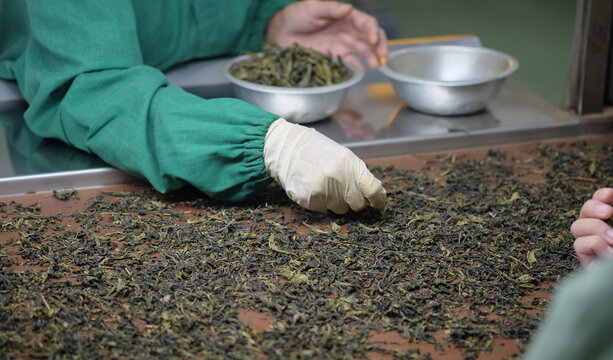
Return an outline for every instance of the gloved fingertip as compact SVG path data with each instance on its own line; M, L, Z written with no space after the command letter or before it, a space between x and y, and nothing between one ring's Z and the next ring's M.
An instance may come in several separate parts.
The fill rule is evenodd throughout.
M380 180L375 177L367 168L362 173L360 177L359 182L360 189L371 207L381 210L384 210L387 204L387 194Z
M369 203L372 207L380 210L384 210L386 208L387 202L387 198L385 190L381 187L381 191L368 198Z
M350 210L350 206L344 201L340 201L333 205L331 204L328 205L329 210L335 213L336 214L341 215L346 213Z
M349 211L349 206L346 198L341 197L339 193L336 193L336 196L325 196L325 200L321 200L327 205L325 205L328 209L334 213L339 215L344 214Z
M363 209L367 206L369 205L369 201L361 194L363 193L357 193L357 190L355 194L348 196L347 201L348 205L351 209L352 210L357 212Z
M304 201L298 202L301 206L309 210L321 213L325 213L328 211L328 207L326 205L325 200L320 197L312 197Z
M344 208L346 209L331 209L329 210L338 215L342 215L348 212L349 210L349 208Z

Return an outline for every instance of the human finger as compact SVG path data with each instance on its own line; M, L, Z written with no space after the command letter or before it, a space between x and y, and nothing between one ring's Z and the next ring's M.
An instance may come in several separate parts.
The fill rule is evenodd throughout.
M613 258L613 248L601 237L597 235L581 237L576 239L573 245L577 256L582 266L586 267L590 264L595 256L597 256L608 259Z
M288 192L288 196L294 201L301 206L309 210L317 212L323 213L327 212L328 208L327 209L326 199L324 194L320 192L311 193L310 196L306 197L296 196L295 194Z
M350 207L347 202L345 198L343 198L340 196L333 196L331 197L327 197L325 206L331 211L335 213L340 215L345 213L349 211ZM337 191L336 194L341 195L342 193Z
M613 188L601 188L594 193L592 199L597 200L607 204L612 204L613 202Z
M353 174L346 170L352 168L349 166L337 166L335 168L336 175L326 179L324 202L327 209L339 215L348 212L351 207L349 202L353 193L352 188L356 188L353 184ZM338 155L339 164L349 164L352 160L351 156L347 157L349 152L348 150L344 151L339 151Z
M347 189L346 198L346 202L349 207L354 211L358 211L363 209L369 204L363 192L361 184L361 180L363 171L367 170L365 165L362 160L354 156L352 159L353 164L349 164L348 168L350 173L351 182Z
M589 218L606 219L610 218L613 214L613 207L599 200L590 199L584 203L581 209L579 219Z
M305 8L307 14L316 19L338 19L343 18L347 16L354 10L352 5L338 2L334 1L311 1L304 3L309 8Z
M376 45L379 39L379 28L378 21L374 17L363 12L355 9L350 13L350 19L353 26L360 34L362 34L368 43L373 46Z
M375 53L374 48L370 45L356 38L352 34L346 33L340 34L340 38L345 48L350 50L353 52L364 56L369 67L373 68L377 67L379 63L379 59Z
M356 211L356 212L361 210L368 206L369 204L367 200L357 186L353 186L350 190L347 195L347 204L351 210Z
M380 28L379 31L379 38L378 42L376 46L376 53L378 57L387 57L389 53L387 38L386 34L384 30Z
M600 236L604 239L610 244L613 245L613 229L607 225L604 221L598 219L592 218L587 218L576 220L571 226L571 232L574 238L578 238L587 236L596 235Z
M341 58L345 64L346 63L353 65L354 66L355 66L361 70L364 70L363 64L362 63L356 56L349 53L342 55Z
M364 169L359 179L360 189L363 195L368 201L369 205L377 209L383 210L387 204L387 197L386 192L380 180L378 179L364 166Z

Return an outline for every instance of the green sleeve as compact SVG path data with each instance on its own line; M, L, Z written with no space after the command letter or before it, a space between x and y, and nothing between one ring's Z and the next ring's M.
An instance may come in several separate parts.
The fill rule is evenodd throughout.
M554 293L549 311L540 327L527 348L525 355L522 359L527 360L574 360L579 359L602 360L613 359L613 342L610 337L613 332L613 307L611 303L613 298L613 261L602 261L597 263L587 271L581 271L573 275L571 279L560 284L558 291Z
M31 33L24 56L15 62L18 83L29 105L25 118L30 128L40 136L58 138L82 150L94 153L110 164L129 173L146 178L158 191L165 192L190 183L211 197L224 200L242 200L263 189L271 180L265 169L262 155L264 138L269 125L279 117L234 99L202 99L168 84L164 74L155 68L144 65L140 51L133 9L129 2L122 0L88 1L73 0L31 1L26 2ZM256 42L249 37L248 43Z
M268 22L272 15L295 0L178 0L174 1L162 0L131 0L134 10L138 35L144 62L161 69L166 69L176 64L193 59L235 55L244 50L261 51L265 32Z

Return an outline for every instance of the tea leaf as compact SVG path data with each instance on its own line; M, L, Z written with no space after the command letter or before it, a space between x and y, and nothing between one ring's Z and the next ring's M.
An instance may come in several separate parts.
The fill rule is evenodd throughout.
M327 86L343 82L349 79L352 71L341 61L340 57L335 59L318 51L295 44L284 48L269 44L265 44L261 55L249 52L250 60L236 63L231 66L230 73L238 79L262 85L285 87L297 87L301 88L308 87Z

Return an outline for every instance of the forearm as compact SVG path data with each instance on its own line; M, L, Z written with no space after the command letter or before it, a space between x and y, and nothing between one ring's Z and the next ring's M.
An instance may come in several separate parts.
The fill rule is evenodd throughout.
M164 192L174 190L188 183L212 197L224 200L240 200L250 196L262 189L271 181L266 172L262 156L264 138L269 124L278 117L260 110L246 103L232 99L204 100L173 86L168 86L165 77L158 70L144 66L120 70L110 70L78 75L59 103L50 96L45 103L31 109L27 120L38 134L47 137L56 135L79 149L94 153L108 163L122 170L146 179L159 191Z
M263 157L264 139L269 126L278 116L261 110L249 104L236 99L224 98L205 100L172 86L160 90L152 103L150 120L155 131L154 136L157 144L155 150L162 172L167 179L179 179L195 186L213 198L232 201L245 199L264 189L272 180L266 171Z

